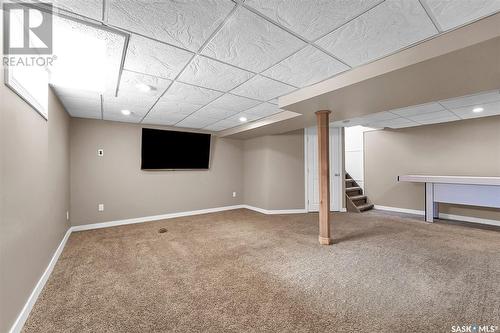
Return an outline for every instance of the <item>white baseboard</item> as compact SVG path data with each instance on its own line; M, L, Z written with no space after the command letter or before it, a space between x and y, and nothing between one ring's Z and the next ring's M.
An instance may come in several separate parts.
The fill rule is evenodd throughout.
M500 226L500 221L496 220L486 219L468 216L464 216L458 215L453 214L439 213L439 218L450 220L453 220L467 222L484 224L496 226ZM380 210L390 211L404 213L417 215L421 216L425 216L425 212L422 210L417 210L402 208L385 206L375 205L374 208Z
M306 209L296 209L276 210L269 210L261 208L248 205L242 205L243 207L241 208L245 208L251 210L268 215L281 214L298 214L307 213Z
M170 213L166 214L143 217L127 219L119 220L90 224L74 226L72 227L72 231L79 231L95 229L124 225L140 223L155 221L180 217L190 216L211 213L224 211L237 209L246 208L245 205L234 205L232 206L228 206L213 208L182 212Z
M60 243L52 257L47 267L39 280L33 290L24 306L10 330L9 333L17 333L21 331L32 309L45 285L57 262L73 229L69 228Z

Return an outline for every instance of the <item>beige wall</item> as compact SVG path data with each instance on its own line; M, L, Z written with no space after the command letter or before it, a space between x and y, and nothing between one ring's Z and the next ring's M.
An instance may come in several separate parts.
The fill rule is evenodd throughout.
M305 192L304 185L304 139L303 130L278 135L264 136L246 140L244 144L244 202L249 205L271 210L286 209L304 209Z
M66 219L66 212L69 208L69 118L57 99L51 92L49 96L49 122L45 121L41 116L4 85L2 80L0 87L0 171L1 207L0 216L0 332L8 332L45 269L70 224Z
M497 116L403 129L366 132L364 137L365 147L365 177L366 193L375 204L379 205L424 210L424 184L406 183L397 183L397 176L407 174L434 174L457 175L486 176L500 176L500 116ZM442 204L440 212L450 214L500 220L500 209L476 208L455 205L451 206Z
M210 170L196 171L144 171L140 169L141 126L123 123L73 118L71 122L71 224L78 225L133 218L218 207L242 204L243 178L243 142L239 140L213 138ZM98 157L96 151L100 148L104 149L104 157ZM104 204L104 212L98 212L99 203ZM237 192L237 197L232 197L232 191Z

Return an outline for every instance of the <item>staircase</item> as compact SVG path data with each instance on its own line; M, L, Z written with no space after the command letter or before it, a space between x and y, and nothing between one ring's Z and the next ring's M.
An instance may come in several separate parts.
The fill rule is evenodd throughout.
M346 205L348 211L357 212L359 213L370 210L375 206L371 203L370 203L366 195L363 195L363 190L356 182L347 172L346 175L345 183L346 199Z

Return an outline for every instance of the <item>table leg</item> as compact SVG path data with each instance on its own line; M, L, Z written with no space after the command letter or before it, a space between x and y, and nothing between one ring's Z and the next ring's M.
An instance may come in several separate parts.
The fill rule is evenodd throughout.
M434 203L433 183L425 183L425 220L428 222L434 222L434 212L435 208Z

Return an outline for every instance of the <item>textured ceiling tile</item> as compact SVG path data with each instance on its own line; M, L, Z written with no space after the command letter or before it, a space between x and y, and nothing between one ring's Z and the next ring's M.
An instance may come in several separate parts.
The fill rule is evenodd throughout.
M260 72L283 59L306 44L287 32L270 23L257 15L245 9L240 7L234 15L224 26L207 46L202 53L230 64L256 72Z
M137 94L134 95L130 94L115 97L111 95L103 95L103 116L104 120L111 120L127 122L139 122L152 107L156 100L153 96L149 97ZM121 113L122 110L129 110L132 114L126 116Z
M101 102L99 93L92 96L87 96L83 97L80 95L58 95L67 112L73 117L74 117L101 119Z
M173 81L138 73L132 72L124 70L122 73L118 95L120 96L124 94L131 94L138 95L136 94L147 96L148 99L152 97L159 97L171 83ZM141 91L140 86L149 87L150 91Z
M252 73L234 67L202 56L197 56L189 65L179 78L180 81L218 90L224 91L228 91L252 77Z
M257 10L261 13L285 27L309 40L313 40L335 29L379 2L381 0L352 0L348 1L284 0L246 0L245 4Z
M272 104L278 105L279 103L278 98L274 98L276 99L273 99L269 101L268 102Z
M500 0L462 0L458 1L442 0L423 0L427 5L433 15L443 30L448 30L490 14L500 10Z
M252 114L245 111L244 111L226 119L230 124L231 122L236 125L239 125L257 120L264 117L256 114ZM242 122L240 118L246 118L246 120Z
M147 1L125 0L112 0L107 2L108 6L108 23L149 37L192 50L196 52L222 22L234 6L232 2L224 0L180 1Z
M125 64L125 69L143 73L163 78L170 79L174 79L192 57L192 53L164 44L145 38L133 34L130 39Z
M439 104L440 103L436 103L432 102L434 103L430 103L414 106L412 106L404 108L392 110L390 110L390 112L404 117L413 116L417 115L422 114L444 110L444 107Z
M399 118L399 116L391 113L389 112L377 112L379 113L375 113L371 114L361 117L365 121L372 122L379 121L390 120L394 119Z
M284 110L279 109L276 105L268 103L263 103L259 105L250 109L243 111L247 114L256 115L254 116L264 117L272 115L283 111Z
M218 132L227 129L231 127L230 125L228 126L221 124L216 123L203 128L203 129L211 131Z
M376 122L370 123L369 122L368 127L378 128L382 128L386 127L391 128L404 128L409 127L418 126L419 124L413 121L403 118L397 118L395 119L387 120Z
M275 79L298 87L303 87L318 82L348 69L348 67L313 46L308 46L262 73L265 75Z
M353 67L387 55L409 45L427 38L437 33L435 27L418 0L388 0L319 40L318 44Z
M243 97L237 96L230 94L225 94L214 101L210 105L211 107L223 109L225 110L239 112L250 108L260 103L254 100Z
M218 119L204 118L200 118L193 115L191 115L185 119L175 125L178 127L193 128L197 128L197 129L205 127L218 121L216 120Z
M103 0L52 0L52 4L57 7L83 16L97 20L102 20Z
M258 75L257 75L233 90L231 93L251 98L257 99L262 101L266 101L291 92L297 88L295 88L286 84Z
M202 108L195 113L194 116L201 118L208 118L220 120L231 116L239 112L237 111L233 111L208 105Z
M180 113L172 112L163 112L153 109L145 118L142 123L146 124L161 125L174 125L186 117L186 115Z
M457 120L461 119L451 112L446 110L442 110L444 111L441 111L429 113L413 116L408 117L408 119L412 120L421 124L430 124L451 121Z
M479 106L484 110L480 112L473 112L473 108L469 107L464 107L450 110L455 114L461 118L464 119L476 118L488 116L500 115L500 101L496 101L498 102L480 104Z
M220 92L177 82L174 82L172 85L162 98L160 102L168 100L171 101L183 102L202 106L208 103L222 95Z
M500 101L500 93L497 89L497 91L488 92L455 98L441 101L439 102L448 109L452 109L459 108L469 106L474 106L480 104L493 102Z
M117 86L125 38L125 36L93 26L58 16L54 16L53 25L53 34L54 54L58 56L51 69L51 84L58 87L97 91L102 92L115 91Z

